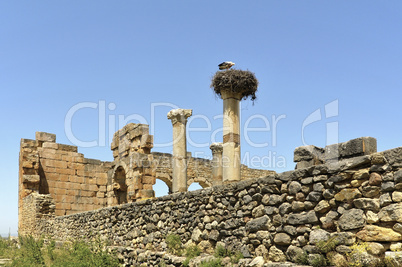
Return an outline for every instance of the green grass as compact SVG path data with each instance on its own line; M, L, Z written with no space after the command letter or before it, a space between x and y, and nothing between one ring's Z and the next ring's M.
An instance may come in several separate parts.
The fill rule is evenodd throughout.
M99 242L87 243L82 241L78 241L60 248L56 248L55 242L51 241L47 244L41 239L37 240L30 236L26 237L19 237L19 248L9 240L0 240L0 257L12 259L10 266L27 267L43 266L60 267L70 267L74 266L81 267L95 267L120 266L116 256L106 251L103 244Z
M183 262L183 266L189 266L189 264L190 260L200 255L201 253L201 249L196 245L192 245L188 247L187 247L185 251L186 260Z
M218 259L214 259L207 261L205 261L200 264L200 267L223 267L222 263L221 262L221 258L216 258Z
M232 263L238 263L240 259L241 259L244 257L242 253L238 251L239 252L234 252L220 245L218 245L215 249L214 256L219 259L220 258L230 257Z

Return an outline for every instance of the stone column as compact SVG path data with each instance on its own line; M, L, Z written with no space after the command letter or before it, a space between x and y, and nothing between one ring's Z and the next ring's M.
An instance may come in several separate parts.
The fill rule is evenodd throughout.
M173 130L173 163L172 161L173 169L173 174L172 189L173 193L180 192L187 192L187 157L186 134L186 128L187 118L192 115L192 109L175 109L170 111L167 115L168 119L172 120Z
M225 184L241 180L240 171L241 164L240 153L240 101L243 96L239 93L235 93L228 91L222 91L221 96L223 100L223 156L222 160L223 168L223 181Z
M210 146L211 151L213 156L211 164L212 164L212 186L224 184L223 183L223 178L222 174L223 170L222 165L222 156L223 148L222 143L212 143Z

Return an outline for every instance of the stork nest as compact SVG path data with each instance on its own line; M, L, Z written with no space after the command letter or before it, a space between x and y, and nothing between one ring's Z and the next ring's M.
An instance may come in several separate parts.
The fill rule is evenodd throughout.
M232 69L223 71L217 71L212 80L211 87L217 95L221 96L221 91L228 91L236 93L241 93L242 99L246 99L250 96L252 101L256 100L256 94L258 86L258 81L253 73L247 70L247 71Z

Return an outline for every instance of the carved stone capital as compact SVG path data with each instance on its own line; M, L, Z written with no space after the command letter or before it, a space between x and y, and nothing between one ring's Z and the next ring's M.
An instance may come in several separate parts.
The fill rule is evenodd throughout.
M186 124L187 120L187 118L191 116L192 114L192 109L174 109L170 111L169 111L166 117L172 121L172 125L176 124L178 122L185 124Z
M210 146L210 148L213 154L218 153L222 153L223 151L223 145L222 143L214 142L216 143L212 143Z

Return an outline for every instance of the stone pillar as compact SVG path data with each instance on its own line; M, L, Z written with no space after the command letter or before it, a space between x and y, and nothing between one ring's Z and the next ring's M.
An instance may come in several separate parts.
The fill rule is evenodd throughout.
M211 151L213 156L211 164L212 164L212 186L224 184L223 183L223 178L222 174L223 170L222 165L222 156L223 148L222 143L212 143L210 146Z
M172 120L173 130L173 174L172 189L173 193L180 192L187 192L187 157L186 134L186 128L187 118L192 115L192 109L175 109L170 111L167 115L168 119Z
M241 180L240 171L241 164L240 153L240 101L242 97L240 93L235 93L228 91L222 91L221 96L223 100L223 156L222 160L223 168L223 181L225 184Z

